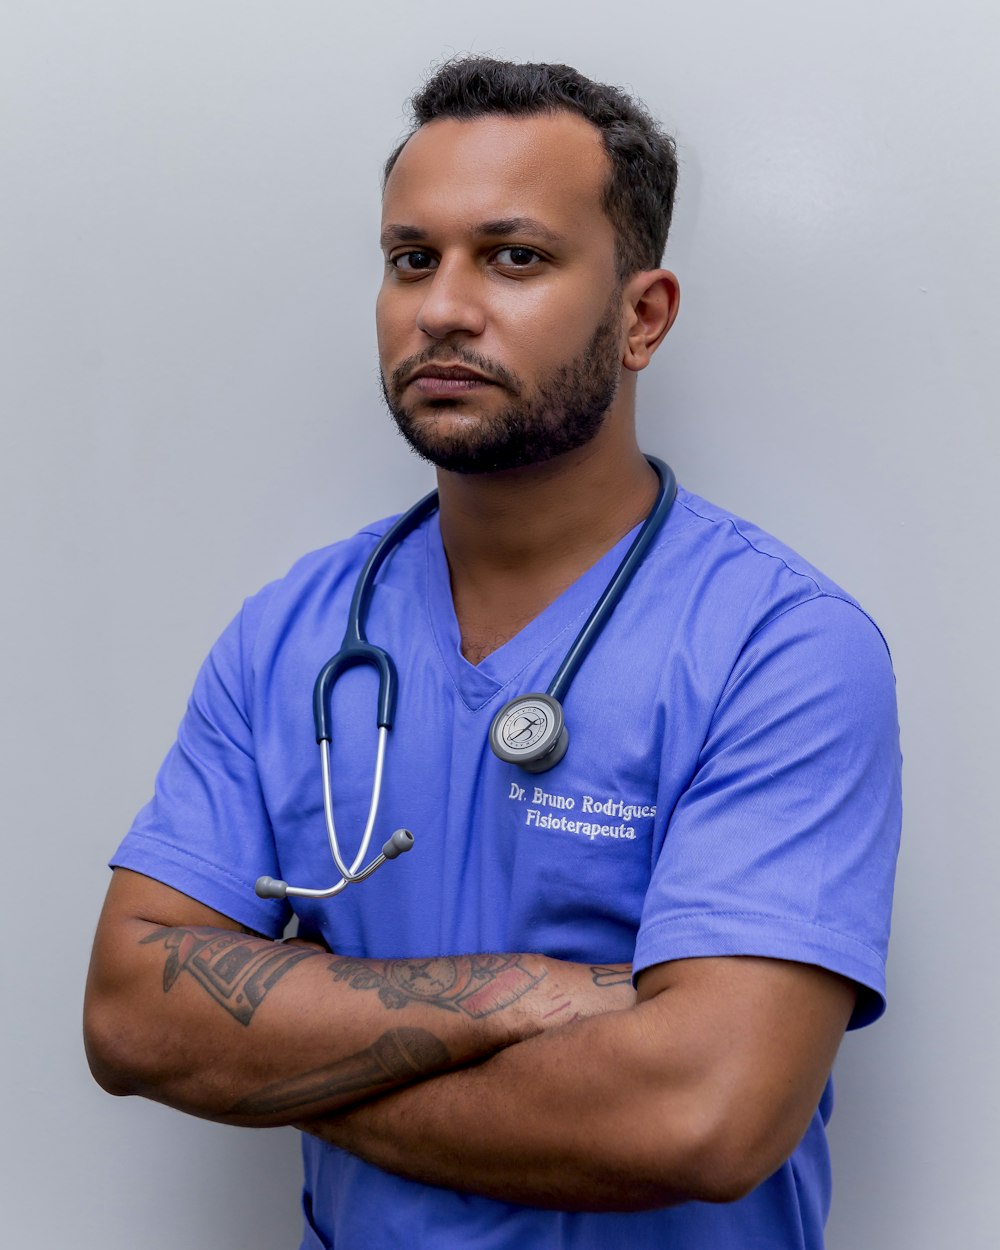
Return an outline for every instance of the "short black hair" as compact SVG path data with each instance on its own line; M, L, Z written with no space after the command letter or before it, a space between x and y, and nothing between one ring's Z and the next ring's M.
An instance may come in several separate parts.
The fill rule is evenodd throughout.
M444 63L410 100L413 122L410 132L391 154L384 167L384 185L406 143L424 125L438 119L472 120L489 115L530 116L566 110L582 117L597 128L610 163L610 173L601 203L616 232L616 263L620 280L638 271L658 267L665 248L677 182L676 144L641 104L616 87L594 82L566 64L516 63L474 56L461 56Z

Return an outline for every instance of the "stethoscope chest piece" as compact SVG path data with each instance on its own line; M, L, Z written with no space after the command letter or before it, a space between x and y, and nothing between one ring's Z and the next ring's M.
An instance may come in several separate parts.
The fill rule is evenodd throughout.
M531 773L541 773L553 768L565 755L569 740L561 705L558 700L545 693L529 693L511 700L498 711L491 724L489 738L492 751L502 761L514 764Z

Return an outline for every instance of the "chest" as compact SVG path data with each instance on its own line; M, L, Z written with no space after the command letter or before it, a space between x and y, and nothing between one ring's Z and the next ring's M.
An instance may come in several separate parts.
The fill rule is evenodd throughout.
M328 902L294 904L307 928L322 931L333 949L345 954L415 956L477 950L533 950L568 959L630 960L648 885L686 764L663 750L669 735L659 670L636 662L635 651L613 636L590 656L565 701L570 744L565 758L549 772L535 776L497 758L489 747L489 726L497 710L516 692L545 688L563 655L559 648L546 649L509 682L476 690L458 690L440 660L435 639L418 630L399 629L392 646L400 676L397 712L387 749L373 844L376 848L400 826L412 831L414 850ZM302 673L297 703L272 707L261 753L261 776L284 878L316 887L329 886L337 877L327 844L316 752L309 732L307 675ZM367 818L377 749L374 672L360 668L346 672L331 695L333 816L345 856L353 859Z
M571 959L630 959L651 874L662 850L673 808L693 774L729 656L704 681L689 615L690 596L661 594L665 579L649 561L597 639L563 700L569 744L565 757L549 772L533 776L494 756L489 744L490 723L514 696L546 690L622 555L615 550L501 646L492 645L520 622L514 610L477 639L491 652L476 666L462 657L464 611L449 594L447 564L437 541L395 555L372 599L367 636L392 655L399 677L399 696L388 746L372 845L377 848L400 826L413 832L414 849L327 903L295 903L308 927L322 931L335 951L379 957L529 949ZM258 769L283 878L324 889L337 880L327 841L310 705L313 681L340 633L350 587L346 582L338 597L318 595L279 633L253 700ZM367 819L375 775L377 678L369 667L346 670L330 696L332 808L344 856L353 860Z
M568 583L546 583L538 585L519 585L515 580L487 590L464 586L452 579L451 587L453 608L459 634L461 654L466 661L475 666L516 637L556 599Z

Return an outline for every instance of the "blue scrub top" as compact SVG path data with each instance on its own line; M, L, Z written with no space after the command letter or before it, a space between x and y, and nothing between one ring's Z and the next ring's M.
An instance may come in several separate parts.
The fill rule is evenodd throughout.
M567 756L549 772L532 777L492 756L486 738L495 711L516 694L544 690L631 541L629 534L515 637L475 667L463 659L437 517L431 517L389 558L372 597L367 633L395 659L401 684L374 845L405 825L417 841L410 854L329 902L293 901L302 929L320 933L338 954L382 958L525 950L581 962L633 962L636 972L665 960L710 955L754 955L814 963L850 978L860 986L852 1027L875 1019L884 1008L884 965L900 821L899 758L893 675L884 640L870 619L839 587L765 533L681 489L671 515L563 701L570 740ZM327 846L310 703L314 676L339 645L356 577L387 521L300 561L285 578L251 598L208 656L150 804L140 813L112 863L149 875L266 934L279 936L291 914L287 904L257 900L252 884L262 874L317 888L338 879ZM728 1206L689 1203L663 1211L615 1216L538 1211L408 1183L305 1137L305 1247L560 1247L819 1248L831 1193L824 1126L833 1100L829 1086L804 1140L788 1163L749 1196ZM343 675L332 695L334 813L346 854L351 857L367 815L376 744L374 671L357 667Z

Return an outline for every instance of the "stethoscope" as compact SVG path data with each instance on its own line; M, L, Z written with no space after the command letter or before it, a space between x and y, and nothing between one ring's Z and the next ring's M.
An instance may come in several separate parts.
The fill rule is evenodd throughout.
M364 627L377 575L388 557L439 504L436 490L423 498L391 526L370 555L356 583L342 646L320 671L313 690L313 717L320 752L325 820L331 854L342 879L327 889L300 888L264 875L256 881L255 892L261 898L301 897L324 900L341 892L347 885L365 880L384 863L411 849L415 838L406 828L395 831L375 858L365 866L380 801L387 739L393 723L397 691L397 673L389 653L367 641ZM652 510L569 649L545 693L527 693L510 700L495 715L489 731L490 747L499 759L533 773L547 772L563 759L570 741L561 704L578 670L636 572L646 552L670 512L678 488L671 467L651 456L645 457L658 476L659 488ZM343 857L334 823L331 788L330 733L327 711L333 686L345 669L361 664L373 666L378 672L377 745L374 776L367 820L358 851L350 865Z

